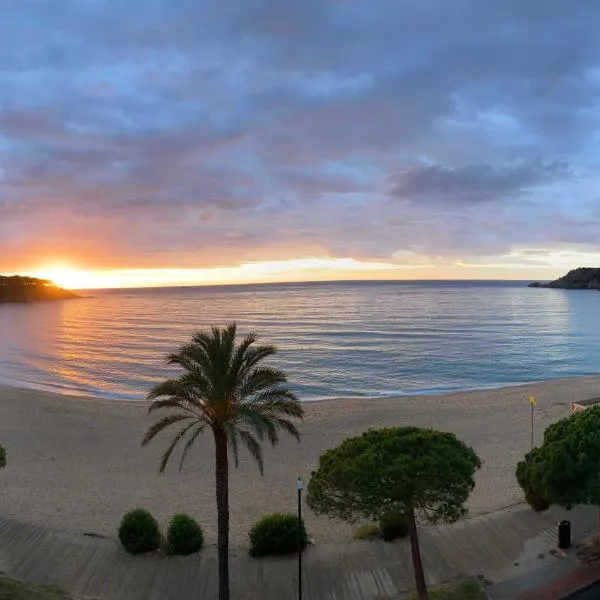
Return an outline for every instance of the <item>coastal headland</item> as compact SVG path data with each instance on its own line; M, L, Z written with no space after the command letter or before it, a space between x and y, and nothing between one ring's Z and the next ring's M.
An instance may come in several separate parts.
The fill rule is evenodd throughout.
M15 303L34 302L62 300L78 298L79 296L73 292L60 287L56 285L50 280L16 275L5 276L0 275L0 303Z
M532 282L528 287L543 288L565 289L580 290L600 290L600 268L590 267L580 267L570 271L561 277L548 283L542 283L538 281Z

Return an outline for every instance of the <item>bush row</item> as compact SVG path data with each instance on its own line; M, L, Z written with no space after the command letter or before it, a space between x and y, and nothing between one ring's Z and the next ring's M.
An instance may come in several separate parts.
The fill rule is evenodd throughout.
M142 509L135 509L125 514L119 528L119 538L126 551L132 554L139 554L158 550L161 544L169 555L187 555L196 552L202 548L204 541L202 527L191 517L184 514L178 514L172 517L168 527L166 540L163 540L158 522L149 511Z
M168 555L187 555L197 552L203 547L204 539L202 528L192 517L184 514L177 514L170 521L165 539L163 539L158 522L148 510L136 509L125 514L119 528L119 538L126 551L132 554L138 554L155 551L162 546ZM305 548L308 542L307 530L303 521L299 522L297 516L290 514L271 514L256 522L249 533L250 543L250 555L257 557L293 553Z

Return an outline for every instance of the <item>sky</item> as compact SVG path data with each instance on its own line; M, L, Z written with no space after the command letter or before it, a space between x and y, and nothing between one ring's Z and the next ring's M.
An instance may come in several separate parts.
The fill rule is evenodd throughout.
M69 287L87 287L360 278L447 278L550 279L575 266L600 266L600 35L600 2L594 0L129 0L3 0L0 35L0 272L51 275Z

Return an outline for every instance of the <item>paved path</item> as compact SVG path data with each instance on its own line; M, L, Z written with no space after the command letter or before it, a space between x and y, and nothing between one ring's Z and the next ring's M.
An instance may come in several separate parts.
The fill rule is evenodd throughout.
M585 565L580 563L574 566L570 572L551 581L546 583L538 588L523 593L518 596L516 600L552 600L563 599L566 595L571 593L575 590L581 590L600 579L600 564L596 563ZM588 600L597 599L599 594L598 589L588 591L585 596Z
M217 597L217 565L215 548L211 547L194 556L167 558L156 555L136 557L125 554L116 541L51 530L0 517L0 571L8 576L38 584L55 584L78 598L110 600L211 600ZM556 522L565 516L564 511L552 510L543 515L536 515L528 507L518 506L488 515L475 517L450 526L429 527L421 529L421 543L428 583L435 584L465 575L480 575L493 582L501 581L551 559L550 551L556 544ZM365 600L402 599L414 587L408 542L357 541L345 543L320 545L308 549L304 556L304 600ZM231 556L232 596L233 600L283 600L296 598L297 564L294 558L256 560L249 558L243 550L236 550ZM595 523L596 510L578 509L565 515L573 522L574 536L580 536Z

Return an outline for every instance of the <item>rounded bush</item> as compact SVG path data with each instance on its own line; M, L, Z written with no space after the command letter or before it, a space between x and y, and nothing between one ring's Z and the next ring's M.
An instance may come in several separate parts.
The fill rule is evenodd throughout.
M525 494L525 500L530 507L536 512L543 512L547 510L550 506L549 502L529 489Z
M139 554L154 551L159 548L161 539L160 531L158 523L148 510L142 509L135 509L125 514L121 522L119 529L119 538L126 551L132 554Z
M382 515L379 520L379 528L381 536L385 541L391 541L395 539L405 537L408 533L408 529L406 516L402 510L398 509L391 509Z
M300 537L299 534L299 521L297 516L292 514L273 514L264 517L255 523L249 533L250 543L250 555L257 557L271 555L290 554L298 551L300 541L300 549L304 549L308 542L308 537L304 522L300 521Z
M191 516L184 514L178 514L173 516L170 522L167 533L167 552L172 555L188 555L197 552L203 547L204 539L202 528Z

